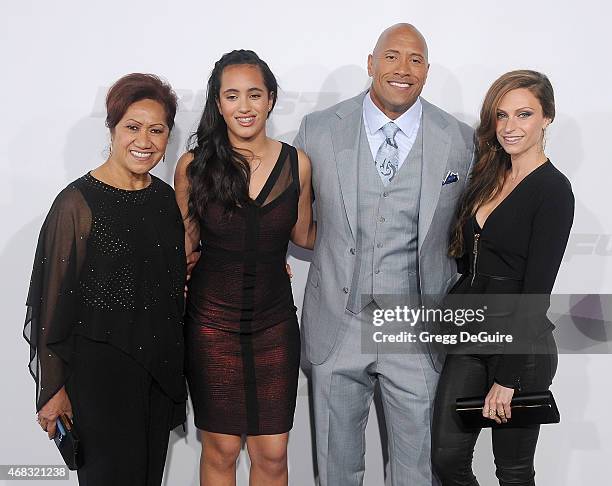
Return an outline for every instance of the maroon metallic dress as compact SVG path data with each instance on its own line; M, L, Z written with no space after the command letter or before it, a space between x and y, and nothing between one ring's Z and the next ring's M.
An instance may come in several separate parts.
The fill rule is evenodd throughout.
M203 250L190 280L186 316L186 373L197 427L208 432L255 435L284 433L292 428L296 399L300 352L299 331L290 281L285 265L289 238L298 216L299 182L297 150L283 143L279 157L267 181L252 206L239 208L229 215L220 204L210 203L204 216L199 222Z

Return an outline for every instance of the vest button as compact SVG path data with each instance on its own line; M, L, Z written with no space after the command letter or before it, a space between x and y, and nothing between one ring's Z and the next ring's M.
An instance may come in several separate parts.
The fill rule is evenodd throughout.
M383 192L383 197L386 198L388 197L388 193L387 192Z
M379 222L383 223L385 222L385 218L381 216L379 220Z
M344 287L343 290L344 293L347 294L349 293L349 291L348 287Z
M378 274L376 275L380 274L380 270L378 269L376 269L375 272L375 274Z
M356 252L355 248L350 248L350 252L353 256L354 254L355 256Z
M383 246L383 244L379 242L378 244L377 242L377 248L382 248Z

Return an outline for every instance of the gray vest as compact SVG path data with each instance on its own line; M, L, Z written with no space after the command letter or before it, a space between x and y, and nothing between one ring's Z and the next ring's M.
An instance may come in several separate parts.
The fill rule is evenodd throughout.
M413 147L392 182L386 188L382 182L373 160L363 121L360 130L357 207L358 221L356 236L356 262L353 274L347 308L354 313L358 313L373 300L382 308L396 301L395 296L419 296L418 263L418 222L423 150L422 121Z

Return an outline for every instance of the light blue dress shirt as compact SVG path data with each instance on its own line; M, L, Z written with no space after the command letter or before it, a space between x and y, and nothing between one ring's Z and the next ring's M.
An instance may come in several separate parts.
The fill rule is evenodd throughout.
M422 116L422 106L420 98L405 112L401 116L394 120L389 119L374 103L368 90L363 101L363 118L367 137L374 161L378 151L385 138L381 128L388 122L392 121L400 128L394 139L398 145L399 157L398 171L401 168L411 149L416 139Z

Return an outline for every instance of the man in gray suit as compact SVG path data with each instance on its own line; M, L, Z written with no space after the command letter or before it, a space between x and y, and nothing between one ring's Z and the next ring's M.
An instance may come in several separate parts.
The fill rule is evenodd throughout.
M390 295L414 297L444 294L456 278L456 263L447 256L449 233L457 202L465 184L473 155L473 129L419 97L429 69L426 41L416 28L408 24L396 24L383 32L368 60L368 72L373 81L368 91L325 110L307 115L302 121L295 143L310 156L317 218L317 236L303 303L302 328L306 356L311 363L319 479L320 486L349 486L362 484L365 467L365 429L376 381L380 386L389 444L389 478L392 485L430 486L433 482L430 461L430 434L431 410L438 378L439 357L406 345L405 352L390 353L383 343L370 343L370 350L362 345L362 330L371 331L373 313L385 305L382 301Z

